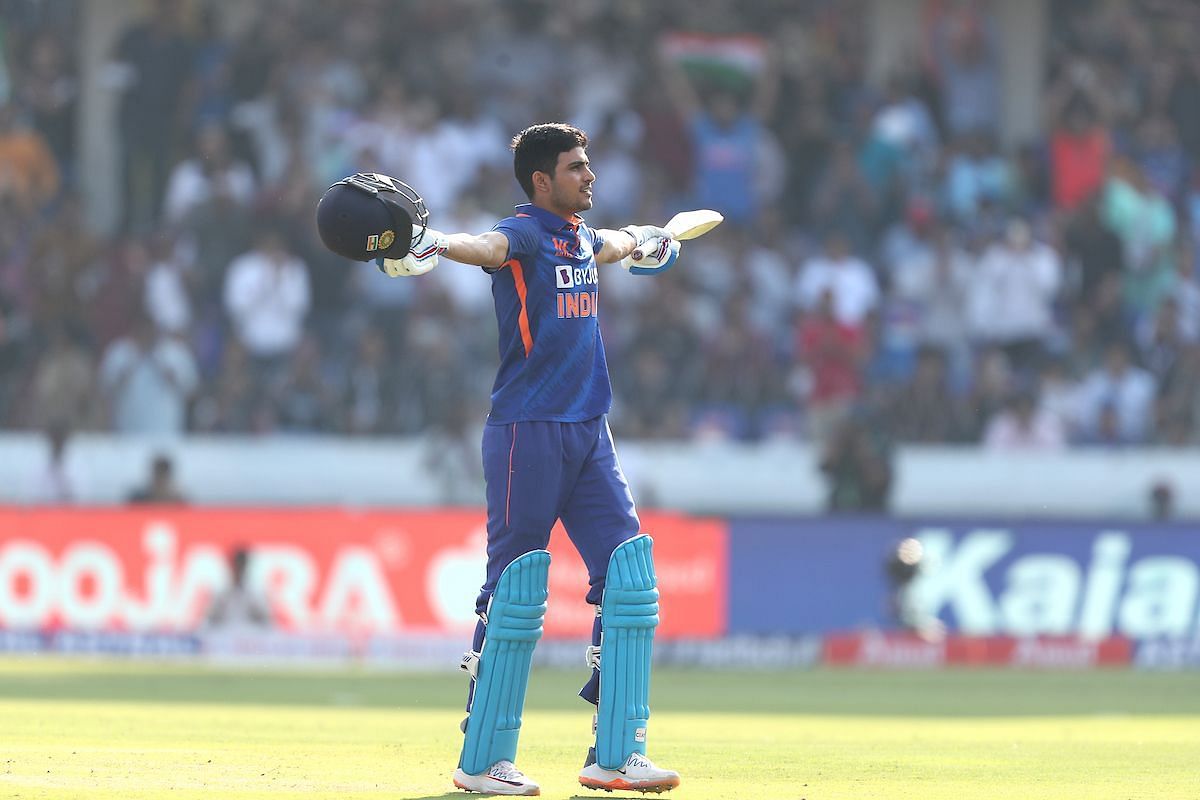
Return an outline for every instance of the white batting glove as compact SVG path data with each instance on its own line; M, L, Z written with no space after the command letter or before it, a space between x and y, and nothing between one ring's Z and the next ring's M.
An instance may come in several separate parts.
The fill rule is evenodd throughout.
M635 240L635 247L641 248L645 243L654 238L670 239L671 235L669 231L661 227L649 225L628 225L619 230L630 235Z
M449 248L448 238L445 234L430 228L413 225L413 239L409 253L401 259L376 258L375 262L378 268L390 277L411 277L425 274L438 265L440 255Z

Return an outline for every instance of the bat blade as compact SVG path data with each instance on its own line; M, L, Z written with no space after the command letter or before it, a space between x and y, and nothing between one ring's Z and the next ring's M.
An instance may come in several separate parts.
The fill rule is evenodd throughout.
M718 225L724 220L723 215L716 211L706 209L678 212L664 227L669 231L675 240L687 240L695 238L706 233Z

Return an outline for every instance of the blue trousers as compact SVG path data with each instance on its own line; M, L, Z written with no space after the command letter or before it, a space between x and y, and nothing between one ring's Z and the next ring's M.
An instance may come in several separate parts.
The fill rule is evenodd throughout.
M606 415L583 422L523 422L485 425L482 448L488 516L487 577L477 600L476 613L483 613L503 569L521 554L548 547L552 527L559 518L590 573L586 601L597 606L601 601L609 558L616 547L641 531L630 489L618 462Z

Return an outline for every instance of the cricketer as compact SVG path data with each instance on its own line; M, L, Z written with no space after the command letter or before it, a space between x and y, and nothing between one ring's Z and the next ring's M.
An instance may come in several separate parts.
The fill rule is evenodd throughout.
M595 705L592 743L578 781L590 789L662 792L679 786L679 774L656 766L646 757L652 644L658 620L658 596L651 537L642 532L632 495L619 463L607 419L612 392L599 324L598 264L617 262L637 275L659 274L674 265L681 246L665 228L635 224L617 230L591 229L578 213L591 209L595 175L589 166L587 134L575 127L555 123L530 126L512 139L515 177L529 200L484 234L444 233L429 227L423 200L409 185L384 175L361 173L332 186L318 203L318 228L327 247L353 260L372 260L390 277L420 276L438 265L440 257L483 268L491 277L499 335L500 362L482 442L487 512L487 574L476 601L477 628L461 666L470 676L463 746L453 780L463 790L505 795L538 795L539 785L515 766L532 654L541 635L546 603L551 529L559 518L589 571L587 601L597 608L587 657L592 672L579 696Z

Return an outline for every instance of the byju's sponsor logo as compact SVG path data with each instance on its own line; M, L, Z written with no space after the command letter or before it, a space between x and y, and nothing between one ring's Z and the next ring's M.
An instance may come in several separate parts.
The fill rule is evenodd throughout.
M568 289L573 288L575 284L573 278L573 268L567 265L560 265L556 267L556 287L559 289Z
M598 313L598 291L594 289L581 291L563 291L597 286L598 280L598 273L595 265L584 267L575 267L568 265L557 265L555 269L557 296L557 315L559 319L592 317Z

